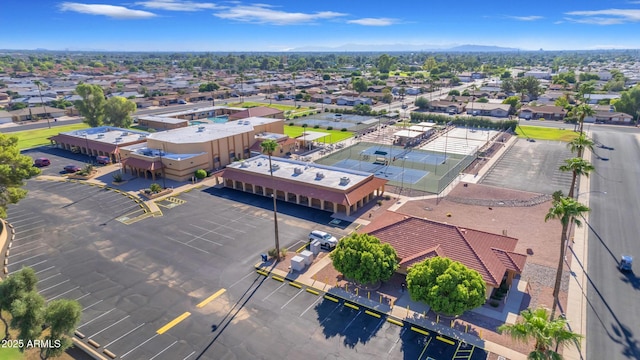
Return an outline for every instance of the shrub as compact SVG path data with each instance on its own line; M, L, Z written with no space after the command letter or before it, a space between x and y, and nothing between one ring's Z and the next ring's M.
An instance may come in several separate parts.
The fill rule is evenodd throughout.
M493 301L489 301L491 302L489 303L491 307L497 308L499 306L499 302L498 301L492 300Z
M123 181L123 177L122 174L118 173L116 173L112 175L114 183L115 182L121 182Z
M343 128L339 131L344 132L348 131L347 130L347 128Z
M333 130L333 127L332 126L328 126L327 129L328 130Z
M382 200L377 200L377 202L376 202L378 206L380 206L384 203L383 202Z
M197 179L201 180L205 178L207 176L207 172L203 169L199 169L197 170L196 170L194 175Z
M294 122L290 122L289 125L290 126L294 126L295 125Z
M385 195L384 198L386 200L391 200L391 196L389 195Z
M314 124L314 129L319 129L320 127L320 126L316 124L315 126Z
M156 183L152 183L149 188L150 192L153 193L158 193L163 190L162 189L161 185Z

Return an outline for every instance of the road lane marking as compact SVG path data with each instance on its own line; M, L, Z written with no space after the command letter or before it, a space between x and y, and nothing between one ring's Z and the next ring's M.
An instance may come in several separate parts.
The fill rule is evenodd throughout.
M114 308L104 313L89 321L77 327L77 329L81 329L80 328L85 326L102 317L108 314L112 311L116 309Z
M191 313L189 312L184 312L184 313L180 315L156 331L158 335L159 334L163 334L170 329L191 315Z
M126 353L121 356L121 358L123 358L127 356L129 354L145 344L153 339L158 336L158 334L154 334L153 336L135 347Z
M205 306L212 301L224 293L225 293L226 289L222 288L215 293L196 305L197 308L201 308Z
M88 338L91 338L105 331L119 323L130 317L130 315L128 315L123 318L112 324L103 329L92 335L88 336Z

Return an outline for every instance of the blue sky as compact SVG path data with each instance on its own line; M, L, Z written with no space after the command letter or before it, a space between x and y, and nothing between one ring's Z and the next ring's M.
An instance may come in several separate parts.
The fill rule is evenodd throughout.
M595 0L484 1L469 0L447 1L419 0L410 1L336 0L313 1L305 0L262 0L258 2L187 0L92 0L79 2L48 0L2 0L0 23L5 31L0 41L0 49L23 49L143 51L284 51L313 47L333 48L351 44L367 45L372 49L385 51L406 49L392 45L401 44L447 47L465 44L505 46L529 50L550 50L640 48L640 0Z

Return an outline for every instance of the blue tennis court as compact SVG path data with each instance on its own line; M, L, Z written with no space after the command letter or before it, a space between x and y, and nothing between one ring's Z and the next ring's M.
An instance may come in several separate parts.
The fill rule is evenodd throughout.
M372 173L379 177L393 181L402 182L408 184L414 184L416 183L425 176L429 174L429 171L418 170L416 169L404 168L400 166L389 165L385 165L381 163L375 163L350 159L344 159L332 165L337 167L362 171Z
M385 157L392 160L392 162L404 159L411 162L431 164L432 165L443 164L449 158L442 154L436 154L413 149L406 150L395 147L390 148L386 147L369 147L361 152L361 155L367 155L375 160L378 157Z

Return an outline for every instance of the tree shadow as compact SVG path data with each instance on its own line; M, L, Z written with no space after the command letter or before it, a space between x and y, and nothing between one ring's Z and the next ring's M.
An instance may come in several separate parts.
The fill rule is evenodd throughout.
M328 339L339 336L343 337L343 345L352 349L359 343L365 344L376 335L386 320L385 316L378 317L370 315L365 312L366 309L360 306L357 310L347 306L341 301L337 303L326 298L315 306L316 316L318 322L326 339Z
M634 290L640 290L640 277L636 276L632 271L625 271L627 272L622 272L622 276L621 277L622 281L632 286Z

